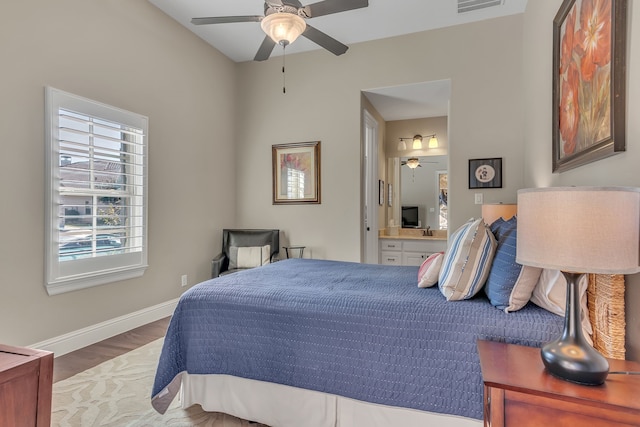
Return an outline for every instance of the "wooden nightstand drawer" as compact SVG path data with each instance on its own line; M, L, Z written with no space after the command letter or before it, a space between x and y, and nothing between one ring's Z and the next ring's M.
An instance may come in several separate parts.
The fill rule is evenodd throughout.
M484 384L484 405L485 427L567 427L582 426L593 427L640 426L640 377L633 375L610 375L603 386L588 386L575 384L552 377L545 370L540 355L540 349L487 341L478 341L478 348ZM640 365L634 362L609 359L611 371L640 371Z
M560 400L506 390L504 397L505 401L504 426L534 427L539 426L568 427L580 426L597 427L630 426L640 426L640 414L625 413L625 408L612 408L592 406L586 402L577 403L560 401Z

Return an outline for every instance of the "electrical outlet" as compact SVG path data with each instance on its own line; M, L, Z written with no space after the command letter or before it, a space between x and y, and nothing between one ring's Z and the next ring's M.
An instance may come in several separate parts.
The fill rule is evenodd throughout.
M181 286L184 287L188 285L188 276L186 274L181 276Z
M483 193L475 193L475 204L483 204Z

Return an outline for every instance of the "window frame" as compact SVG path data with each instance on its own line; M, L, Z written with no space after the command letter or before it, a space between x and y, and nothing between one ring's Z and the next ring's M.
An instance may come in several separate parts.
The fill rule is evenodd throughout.
M46 159L45 172L46 186L45 215L45 286L49 295L53 295L63 293L142 276L147 268L148 249L147 245L148 177L147 155L148 151L148 117L49 87L45 87L45 133ZM133 155L141 160L133 167L141 169L140 180L142 193L129 196L139 198L142 202L135 206L136 213L135 217L142 221L138 232L133 238L140 243L140 250L108 255L61 261L59 253L60 235L60 208L62 198L60 188L61 175L60 154L60 134L59 129L60 109L142 130L142 142L138 145L141 152ZM95 236L96 228L92 226L91 231Z

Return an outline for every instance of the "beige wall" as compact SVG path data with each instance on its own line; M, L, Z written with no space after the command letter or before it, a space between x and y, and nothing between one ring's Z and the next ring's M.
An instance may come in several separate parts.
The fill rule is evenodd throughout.
M455 226L480 213L480 207L473 204L473 193L467 189L467 160L476 157L505 157L505 189L485 191L485 200L513 198L522 184L522 72L521 39L522 15L354 45L344 56L335 57L323 50L287 56L287 94L282 94L281 57L260 63L248 62L239 65L240 84L238 100L242 116L238 130L238 153L244 172L238 179L238 213L244 226L269 226L277 223L291 242L311 247L314 258L360 261L360 114L362 90L435 80L452 79L451 112L449 119L451 223ZM322 140L322 205L275 206L271 204L270 145L310 140Z
M552 174L551 130L552 78L552 22L562 2L561 0L550 1L528 1L524 22L523 53L524 75L525 121L524 126L525 164L525 187L567 186L574 185L609 185L640 186L640 175L637 170L640 159L640 121L636 120L640 112L640 34L637 30L640 23L640 10L634 2L629 1L628 20L628 28L626 112L627 123L626 130L627 148L625 152L560 174ZM640 360L640 275L627 276L626 310L627 316L627 357L636 360Z
M146 1L31 0L27 1L4 1L0 7L0 56L3 62L0 82L0 121L3 154L0 172L0 196L5 206L0 213L3 235L0 245L0 342L27 345L131 313L178 297L185 288L180 287L180 274L188 274L190 284L206 279L210 273L209 261L220 245L222 227L235 224L235 210L233 125L235 118L235 65ZM44 223L44 89L47 85L149 116L149 268L142 278L49 297L43 285Z
M441 117L435 117L415 119L397 120L387 122L386 133L386 151L385 156L390 157L433 156L447 155L449 143L448 138L448 118L445 116ZM399 138L412 137L417 134L424 136L436 133L438 141L438 148L430 149L428 146L429 138L424 138L423 143L423 148L420 150L413 150L411 140L405 141L407 149L402 151L397 150Z
M180 274L188 274L191 284L208 278L210 257L219 249L221 228L233 226L281 228L286 242L307 245L313 257L360 261L361 149L361 90L451 78L452 86L448 136L450 149L450 215L452 229L480 211L467 184L469 158L503 157L505 188L482 191L486 202L514 200L517 189L526 186L597 184L640 185L638 169L640 123L627 120L628 152L560 175L550 171L551 21L562 0L529 2L526 14L356 45L340 58L321 50L287 57L287 93L283 95L280 57L261 63L234 64L145 1L34 0L27 2L3 2L0 8L0 54L4 61L0 83L0 121L4 152L0 194L7 205L0 215L4 237L0 246L0 341L21 345L48 339L176 298L184 289L179 286ZM49 297L43 287L44 217L44 156L43 105L46 84L150 117L149 200L149 269L142 278ZM272 206L271 196L271 144L322 140L322 205ZM627 118L637 116L640 87L638 73L640 40L630 24L629 39ZM640 303L640 283L628 287L629 352L640 361L640 321L636 310ZM640 11L629 5L632 22L640 23Z

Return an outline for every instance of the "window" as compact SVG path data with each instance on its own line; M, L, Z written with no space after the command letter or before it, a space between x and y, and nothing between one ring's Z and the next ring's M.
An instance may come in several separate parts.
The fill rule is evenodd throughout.
M50 295L141 276L147 267L147 161L147 118L143 116L50 88L46 88L47 197L46 250L46 287Z
M291 168L287 168L287 199L300 199L305 197L304 191L305 189L305 175L304 171Z

